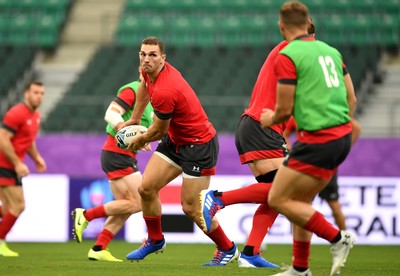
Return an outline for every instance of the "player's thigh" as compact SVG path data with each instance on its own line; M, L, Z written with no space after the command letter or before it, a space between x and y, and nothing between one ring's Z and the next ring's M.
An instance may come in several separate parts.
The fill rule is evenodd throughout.
M279 168L282 164L284 160L284 156L280 158L262 159L254 161L254 167L256 171L257 172L261 175L279 169Z
M12 186L7 186L3 187L3 196L5 199L5 201L9 203L9 206L23 205L25 203L24 199L24 195L23 190L21 185L16 185Z
M150 158L147 164L143 174L143 178L141 186L142 186L142 189L159 190L162 188L174 179L181 174L182 170L178 165L166 156L156 151Z
M116 199L117 199L140 200L140 196L138 192L138 188L141 183L142 179L142 176L140 172L137 172L130 174L120 178L110 180L110 184L111 190L115 198Z
M3 196L3 186L0 186L0 202L3 206L4 205L4 201L7 199Z
M283 166L278 170L276 175L271 189L269 195L269 200L281 202L288 200L299 200L305 202L311 202L315 196L328 182L309 175L308 175L287 167Z
M3 214L7 212L9 208L9 204L8 200L3 194L3 188L4 187L0 186L0 201L2 208L2 210Z

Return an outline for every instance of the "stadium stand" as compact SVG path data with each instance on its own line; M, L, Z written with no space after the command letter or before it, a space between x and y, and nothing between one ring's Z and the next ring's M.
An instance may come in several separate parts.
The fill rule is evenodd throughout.
M2 77L0 79L0 94L1 98L0 115L16 101L20 100L22 96L20 89L23 89L24 83L27 74L34 75L33 72L26 72L32 69L35 58L42 50L48 52L56 50L59 40L59 36L66 20L72 0L43 0L39 1L31 0L0 0L0 72Z
M35 56L36 50L33 48L28 46L8 47L0 46L0 100L0 116L2 116L6 110L22 97L21 93L19 94L16 90L18 81L27 79L32 70L32 64Z
M247 104L260 67L269 51L275 44L271 44L267 47L212 47L208 48L200 47L167 47L167 60L179 69L197 93L205 108L211 120L219 132L233 132L237 121ZM127 47L109 47L101 47L78 80L71 86L59 108L55 109L44 123L43 128L47 131L62 131L68 129L78 132L100 132L104 129L103 114L109 102L114 96L121 84L134 80L138 59L137 54ZM358 91L361 93L361 84L367 72L374 72L381 52L370 48L346 47L342 51ZM359 100L362 101L362 97L359 93ZM86 126L76 125L77 122ZM65 116L70 110L69 116ZM359 113L363 110L359 108Z
M226 122L219 122L218 118L226 118L229 113L231 118L238 118L243 110L256 77L258 69L267 53L265 49L243 48L189 48L174 48L168 49L168 60L180 70L198 93L199 97L207 106L207 111L214 122L220 126L221 131L230 131L235 126ZM105 126L102 118L109 103L114 97L117 90L121 85L137 78L136 67L139 63L137 53L130 48L109 46L100 48L78 80L73 83L59 107L52 111L42 127L48 132L56 132L71 129L76 132L82 131L87 132L102 132ZM242 57L247 56L247 64L252 63L251 69L238 58L225 58L232 56ZM231 71L226 71L225 66L236 69ZM219 60L230 60L224 63L215 62ZM84 126L75 124L83 122ZM211 116L212 111L216 114ZM92 112L97 109L97 113ZM89 121L88 125L84 121ZM264 56L261 60L260 55Z
M43 0L39 1L29 0L0 0L0 34L1 38L0 45L17 46L26 45L35 46L43 49L50 50L54 49L57 45L59 41L59 35L68 14L68 9L73 0Z
M119 86L136 78L137 48L140 41L145 37L151 35L160 36L166 43L168 60L179 69L198 94L211 120L219 132L233 132L236 122L247 103L259 69L270 49L282 39L277 26L278 10L283 1L269 0L204 0L200 1L192 0L126 0L114 36L114 43L110 45L101 45L77 80L70 85L63 100L49 115L43 125L44 132L103 132L105 125L102 119L106 106L113 97ZM400 0L379 1L375 0L338 0L334 1L302 0L308 5L317 28L317 37L337 47L342 53L353 78L361 105L371 92L371 80L380 79L379 62L385 50L398 49L400 42ZM45 49L53 47L57 48L60 42L60 32L68 17L68 12L73 2L72 0L0 0L0 45L11 47L22 45ZM363 112L362 104L357 111Z
M49 115L49 119L43 123L43 129L48 132L58 132L62 131L69 132L87 132L95 133L104 131L105 125L103 118L105 110L110 102L115 96L117 89L123 84L133 80L138 77L137 73L138 55L129 48L107 46L100 48L77 80L70 87L63 100Z
M122 45L136 45L144 33L151 33L162 37L172 45L184 45L188 46L205 45L229 46L248 45L265 45L265 43L277 43L281 38L276 24L278 17L276 12L281 5L281 1L265 0L235 0L231 1L211 0L202 1L186 0L181 1L163 0L157 0L149 2L140 0L127 0L124 12L121 17L120 25L116 37L116 43ZM304 3L308 5L318 27L320 33L325 34L323 39L330 43L359 45L372 44L388 46L393 46L399 44L400 8L400 0L379 1L375 0L362 0L358 1L342 0L335 1L305 0Z

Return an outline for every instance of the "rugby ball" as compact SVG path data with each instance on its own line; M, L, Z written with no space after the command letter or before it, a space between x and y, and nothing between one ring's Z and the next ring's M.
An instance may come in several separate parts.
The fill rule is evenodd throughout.
M116 133L115 137L117 144L118 147L125 150L129 147L129 145L134 137L139 133L145 133L147 130L147 128L141 125L130 125L121 129Z

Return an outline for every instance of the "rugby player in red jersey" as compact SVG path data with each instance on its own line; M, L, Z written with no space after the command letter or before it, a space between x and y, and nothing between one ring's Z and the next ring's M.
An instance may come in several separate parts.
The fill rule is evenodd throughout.
M202 214L202 218L204 227L208 228L215 211L230 205L241 203L261 203L253 217L253 224L243 251L239 257L239 267L268 268L277 268L279 266L264 259L260 253L260 248L265 237L277 217L277 213L269 207L266 201L269 189L276 173L284 158L288 152L283 134L286 127L286 123L282 123L274 125L268 128L263 128L260 124L260 116L264 108L274 109L276 102L276 94L277 78L274 72L274 64L280 50L287 46L288 41L282 41L271 50L260 71L253 89L249 104L242 115L237 126L235 133L235 141L242 165L247 163L258 183L242 188L234 190L221 192L215 191L203 191L200 196L203 203ZM310 34L314 34L315 30L315 26L311 23L308 30ZM214 204L205 204L206 201Z
M236 143L241 159L242 163L248 162L253 173L259 182L271 183L279 166L280 166L284 158L274 158L272 154L278 154L282 144L282 132L286 126L282 128L282 123L269 125L262 131L263 128L259 125L261 117L255 118L250 114L246 114L251 107L260 115L263 110L262 105L258 105L259 109L254 109L258 101L266 106L276 105L276 86L277 78L274 71L275 61L280 51L286 47L288 43L285 41L277 45L270 53L261 71L257 81L261 83L261 77L273 82L272 93L262 98L260 95L262 90L258 88L258 99L256 98L257 94L257 82L251 100L257 100L257 102L251 103L239 122L236 132ZM204 226L208 227L209 222L218 210L226 206L239 203L262 203L255 213L253 221L253 227L245 247L239 258L239 267L269 267L273 268L274 264L266 261L258 253L261 243L265 235L273 224L277 214L267 205L267 198L271 185L266 185L262 183L257 183L244 188L228 191L221 192L215 191L203 191L201 194L202 206L202 218ZM293 247L293 264L295 267L308 268L308 262L310 250L310 242L311 232L306 231L294 224L293 229L295 236ZM354 95L354 90L351 79L345 67L344 70L346 88L350 95ZM315 33L315 27L310 18L308 29L308 33L312 39ZM267 95L267 83L260 87L265 87L264 95ZM263 69L269 64L267 71ZM243 124L246 119L247 124Z
M142 200L143 217L148 228L148 237L140 248L133 251L127 255L127 260L141 260L151 253L163 252L165 245L165 241L161 226L161 204L158 191L182 173L181 201L183 212L200 227L201 223L198 213L200 206L198 195L200 191L209 187L211 176L215 174L219 147L216 131L210 122L196 94L178 70L166 61L166 55L164 51L164 43L156 37L148 37L142 41L139 55L144 79L140 84L137 95L137 103L131 118L125 125L138 124L145 105L150 101L154 109L154 122L145 134L136 136L129 148L135 150L142 148L149 142L161 140L156 150L148 162L144 171L142 183L139 190ZM234 243L228 239L221 227L219 226L211 231L206 233L215 243L217 247L213 260L203 265L210 266L221 266L225 265L238 257L238 250Z
M44 85L39 82L30 82L26 88L24 94L24 102L16 105L9 109L4 116L2 125L0 131L0 198L4 215L0 224L0 256L11 257L19 256L19 254L9 249L5 241L6 237L25 207L25 203L22 186L22 178L30 173L28 166L24 163L24 159L27 153L32 158L36 166L37 172L44 172L46 169L46 163L38 151L35 142L40 123L40 115L37 109L41 105L45 92Z
M278 78L277 93L277 102L274 110L264 109L260 120L262 127L268 127L286 121L293 115L298 128L297 135L298 140L293 146L288 156L276 174L268 196L268 203L271 208L285 216L303 232L314 233L332 244L331 251L333 258L330 275L336 275L344 265L355 240L354 235L347 231L340 230L328 222L321 213L311 207L311 201L328 183L337 170L338 166L345 160L351 148L352 130L351 120L356 106L356 98L353 89L349 89L349 84L351 79L344 66L341 54L333 47L307 34L307 29L309 25L309 17L308 8L300 2L295 1L284 3L280 9L278 25L283 36L289 43L279 54L275 63L275 72ZM306 266L293 263L287 271L275 275L311 275L310 269ZM298 241L298 233L294 230L293 239ZM304 242L310 242L310 236Z

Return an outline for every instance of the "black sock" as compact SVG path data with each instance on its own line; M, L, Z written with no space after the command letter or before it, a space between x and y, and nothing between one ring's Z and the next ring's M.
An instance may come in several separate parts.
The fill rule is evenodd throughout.
M213 194L215 197L221 197L222 196L222 192L216 191L214 191Z
M296 266L293 266L293 267L296 271L303 272L307 270L309 268L304 268Z
M92 249L94 250L92 251L101 251L102 250L102 246L98 245L94 245Z
M247 244L244 248L242 253L246 255L247 256L253 256L254 254L254 246L247 246Z
M341 231L339 231L339 232L331 242L332 244L336 243L341 240L342 236L341 235Z

